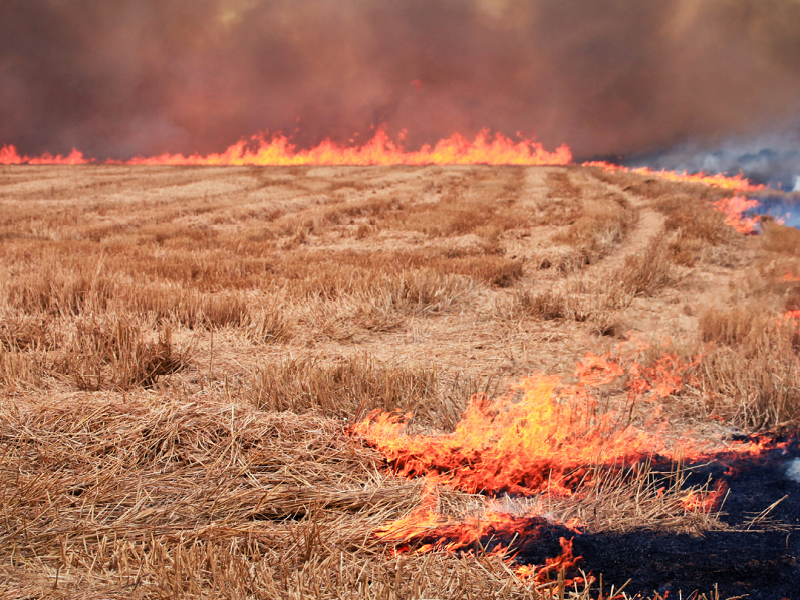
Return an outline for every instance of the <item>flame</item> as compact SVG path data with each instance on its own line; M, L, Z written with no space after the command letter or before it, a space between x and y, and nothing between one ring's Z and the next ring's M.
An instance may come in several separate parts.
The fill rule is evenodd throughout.
M721 174L709 174L702 172L691 174L684 172L661 170L656 171L646 167L634 168L629 168L602 161L583 162L583 166L598 167L607 172L613 172L634 173L647 176L657 177L675 182L692 183L698 183L715 187L743 192L764 190L767 186L753 184L741 173L734 176L728 176Z
M744 216L746 212L760 205L758 200L749 199L743 196L733 196L735 197L721 199L713 203L715 209L726 215L725 223L733 228L740 233L745 234L754 234L758 232L759 221L759 217L750 217Z
M566 571L574 568L576 564L582 557L574 557L573 550L573 539L568 540L562 537L559 541L562 550L560 554L552 558L546 558L544 566L525 565L519 566L516 570L517 576L524 579L532 579L536 584L546 583L552 573L557 573L562 570ZM583 582L583 578L577 577L565 580L565 585L570 586L574 584Z
M471 492L524 494L545 493L567 496L594 476L592 465L633 462L651 453L670 454L660 434L664 421L649 430L622 423L623 414L614 410L599 415L599 403L592 391L625 378L628 405L650 397L664 397L681 389L685 372L693 365L668 354L646 369L632 359L650 345L634 337L604 355L589 354L575 366L574 376L578 383L566 384L560 377L541 374L525 379L514 388L524 394L518 402L512 393L490 402L484 395L476 395L452 435L436 436L403 436L409 414L375 411L352 429L377 448L401 476L424 476L425 482L420 506L406 516L374 530L375 538L398 545L397 552L486 552L488 545L497 544L488 552L511 564L517 557L515 543L537 544L553 538L554 530L579 532L577 519L565 525L552 523L542 516L514 516L488 509L479 517L456 520L437 513L437 485L445 485ZM574 573L579 558L573 555L572 540L559 536L560 551L544 559L544 564L515 566L515 575L541 585L563 570L566 585L584 581ZM685 498L686 511L712 510L717 496L709 494Z
M761 436L730 444L709 453L698 440L666 431L669 422L659 417L659 405L648 406L653 420L641 426L632 426L630 416L634 403L650 402L676 393L693 380L691 370L698 365L702 355L689 362L667 353L646 368L635 359L651 345L633 336L602 356L589 353L575 367L573 384L559 377L539 374L521 381L509 394L489 402L485 395L476 395L452 435L405 435L405 427L412 414L375 411L352 429L381 452L398 475L409 477L422 476L425 482L420 506L404 517L372 532L378 540L395 544L395 552L429 553L435 551L469 553L498 556L511 567L519 578L532 580L536 584L546 584L555 573L568 584L585 581L578 577L570 532L581 536L577 519L563 525L534 514L518 516L502 513L502 503L490 499L498 494L580 496L598 474L598 467L621 468L652 455L675 462L721 460L728 465L727 475L732 475L742 460L766 459L773 450L789 447L790 442ZM438 513L438 485L487 495L485 513L458 520ZM723 481L709 488L688 490L679 501L687 513L707 514L718 510L728 488ZM598 395L605 385L607 392L623 397L618 408L600 413ZM514 564L517 560L544 563L538 565Z
M687 512L691 512L708 514L717 510L728 489L727 484L719 480L711 490L704 491L691 491L681 499L681 503Z
M404 517L376 529L373 534L377 539L397 544L395 554L410 552L425 554L436 551L468 553L502 557L507 564L513 564L515 557L514 541L529 542L542 539L552 525L545 518L534 516L520 517L488 510L479 516L470 516L461 521L437 513L438 489L431 479L426 479L419 507ZM544 566L523 565L515 567L515 574L522 579L529 579L538 584L546 583L553 573L572 570L581 557L574 557L571 539L559 537L560 552L555 557L546 557ZM579 577L574 577L564 582L568 585L584 581ZM507 545L503 546L502 539L510 540Z
M782 278L783 283L784 282L800 282L800 276L792 274L787 271Z
M683 361L674 354L665 353L662 357L657 360L652 367L643 368L637 363L632 364L629 370L629 377L626 383L630 394L636 399L643 398L645 392L651 391L652 393L649 399L662 399L681 391L686 381L694 384L694 378L686 372L698 365L702 355L696 357L694 361L688 363Z
M379 128L372 139L361 146L343 147L328 140L309 150L299 150L280 134L268 139L264 134L238 142L220 154L199 155L165 154L153 157L136 157L124 162L108 160L105 164L151 165L248 165L281 166L314 165L466 165L477 164L500 165L569 165L572 161L571 151L565 144L551 152L546 151L541 144L525 139L515 142L500 133L491 136L488 130L482 130L471 142L458 133L440 141L434 146L426 145L417 151L407 151L390 139L383 129ZM14 146L4 146L0 151L0 164L83 164L95 161L84 158L76 149L66 157L47 154L34 158L19 155Z
M81 152L73 148L70 154L66 156L60 155L53 155L49 153L45 153L38 157L31 157L19 154L15 146L9 145L0 148L0 165L17 165L21 164L40 165L75 165L86 164L91 161L84 158Z
M512 564L515 558L512 540L509 547L499 544L486 553L483 545L489 545L499 536L513 540L524 540L528 543L539 539L549 523L541 517L516 517L511 515L486 511L479 517L473 516L461 521L442 516L429 509L417 509L405 517L377 529L373 535L382 541L402 544L395 551L399 554L411 551L411 544L418 543L413 553L424 554L436 551L468 553L502 557L507 564ZM572 541L560 536L561 551L555 557L546 557L544 566L522 565L515 567L515 573L521 578L534 580L538 584L547 582L551 574L573 569L581 557L574 557ZM580 582L582 578L574 577L566 581L567 585Z
M485 396L476 395L452 434L439 436L403 436L410 414L375 411L354 427L354 431L373 445L386 457L398 474L409 477L422 475L466 492L507 493L528 495L544 491L567 496L591 474L588 465L635 462L654 452L668 457L670 453L658 431L666 425L656 409L647 429L626 424L626 410L598 412L599 403L591 390L625 376L629 406L638 401L665 397L683 389L685 372L698 362L687 363L672 355L666 355L646 369L635 362L623 367L624 354L614 358L608 353L598 357L590 353L575 368L576 385L568 385L558 376L537 375L525 379L513 388L522 392L522 399L516 402L513 392L490 402Z

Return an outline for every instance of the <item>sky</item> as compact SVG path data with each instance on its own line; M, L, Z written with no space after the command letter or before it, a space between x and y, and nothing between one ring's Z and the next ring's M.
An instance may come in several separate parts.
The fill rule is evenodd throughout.
M65 153L75 146L90 156L122 159L165 152L212 153L259 132L284 133L304 147L328 138L345 145L372 137L372 127L384 125L393 139L407 131L406 144L411 148L460 132L470 138L483 128L535 138L551 150L565 142L579 158L623 156L668 167L702 164L714 158L735 170L743 158L767 149L775 153L785 179L800 161L800 0L18 0L0 0L0 144L15 144L23 154Z

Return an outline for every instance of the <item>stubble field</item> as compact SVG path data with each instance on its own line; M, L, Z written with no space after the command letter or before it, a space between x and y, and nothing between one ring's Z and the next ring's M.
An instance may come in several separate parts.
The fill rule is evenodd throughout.
M398 554L372 531L416 511L426 490L420 480L393 476L382 455L349 429L375 409L413 412L413 432L452 432L474 393L497 397L523 378L538 372L570 378L578 362L635 342L636 368L651 369L668 353L687 366L679 386L637 405L619 380L600 389L601 410L628 401L628 422L644 422L657 405L672 425L668 437L689 435L714 447L739 434L791 426L799 412L800 330L786 313L800 308L800 232L766 221L763 236L738 235L711 203L731 194L711 187L576 167L210 168L86 166L88 167L0 167L0 595L9 598L485 598L595 597L597 593L521 577L499 556L445 552ZM598 485L591 497L555 499L547 512L562 523L576 517L592 532L623 532L644 529L701 532L725 527L713 514L686 510L675 493L640 495L644 475ZM436 510L457 520L485 510L481 495L442 487Z

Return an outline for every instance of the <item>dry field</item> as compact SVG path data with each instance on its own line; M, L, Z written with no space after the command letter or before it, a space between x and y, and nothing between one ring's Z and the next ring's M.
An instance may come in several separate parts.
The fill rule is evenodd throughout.
M88 166L84 167L0 167L0 596L6 598L357 598L371 599L596 597L596 592L537 585L515 576L500 558L439 552L396 556L371 534L375 528L417 509L423 485L390 474L381 455L350 434L347 427L377 408L411 411L418 431L451 431L474 393L502 394L512 382L536 372L568 376L588 352L600 354L631 338L651 343L637 358L645 369L668 351L695 363L683 386L660 402L677 431L690 430L712 442L737 433L780 427L795 421L800 403L800 331L783 313L800 309L800 232L766 222L764 236L736 234L709 203L726 195L718 189L574 167L218 168ZM594 531L668 528L695 532L721 526L712 516L687 513L669 492L646 514L637 503L656 494L646 475L599 483L589 505L567 500L548 509L561 519L594 511ZM439 509L457 517L483 506L475 495L443 489ZM625 394L612 386L602 392L609 400ZM630 497L627 485L646 491Z

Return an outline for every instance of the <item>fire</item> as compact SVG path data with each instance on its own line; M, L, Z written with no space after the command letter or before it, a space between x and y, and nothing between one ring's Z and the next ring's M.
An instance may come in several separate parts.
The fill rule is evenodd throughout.
M298 150L285 136L277 135L268 139L265 135L254 136L251 140L241 140L220 154L199 155L165 154L153 157L138 157L122 162L108 160L106 164L151 165L252 165L275 166L320 165L466 165L477 164L500 165L569 165L572 161L571 151L565 144L550 153L540 144L527 139L516 142L499 133L492 136L488 130L482 130L472 142L458 132L432 146L426 145L417 151L407 151L390 139L383 129L378 129L373 138L362 146L342 147L328 140L309 150ZM4 146L0 151L0 164L83 164L92 162L76 150L66 157L47 154L34 158L19 155L13 146Z
M528 495L544 491L552 494L569 495L590 475L589 465L633 463L650 454L672 455L659 431L666 425L655 410L653 421L645 429L628 424L626 410L599 412L599 402L591 390L625 376L628 406L642 400L665 397L682 389L684 373L697 362L687 363L672 355L666 355L647 369L632 361L626 369L621 362L625 357L597 356L589 354L575 368L576 384L567 384L558 376L534 375L514 387L522 393L522 400L516 401L513 393L491 401L478 395L465 412L454 433L442 436L407 436L402 433L411 414L375 412L353 429L377 448L402 476L424 476L470 493L504 493Z
M75 165L86 164L91 161L84 158L81 152L73 148L70 154L66 156L46 153L38 157L31 157L19 154L15 146L9 145L0 147L0 165L17 165L21 164L40 165Z
M782 278L783 283L784 282L800 282L800 276L792 274L787 271Z
M714 202L714 208L726 215L725 223L733 228L740 233L745 234L754 234L758 232L759 222L759 218L746 216L745 213L760 205L759 200L749 199L743 196L735 196L730 198L725 198Z
M728 176L721 174L709 174L702 172L690 174L685 171L681 172L662 170L656 171L646 167L634 168L628 168L601 161L584 162L582 166L598 167L608 172L618 171L625 173L629 172L647 176L658 177L670 181L686 183L695 183L742 192L764 190L766 186L753 184L741 173L735 176Z
M680 500L686 512L694 512L707 514L717 510L728 489L724 482L717 482L713 488L705 493L695 491L691 491Z
M544 583L549 579L551 574L572 569L582 557L574 557L573 550L573 539L568 540L562 537L559 540L562 552L554 558L546 558L544 566L537 567L532 565L523 565L517 568L516 573L519 577L532 579L537 583ZM582 582L582 578L576 577L565 581L565 585L569 585Z
M397 552L467 552L498 556L511 565L520 555L540 566L514 566L516 576L547 584L554 573L579 583L571 537L583 535L576 520L565 525L531 513L519 516L502 513L502 503L491 499L502 494L531 496L537 494L581 498L600 472L599 468L620 469L649 457L676 462L722 460L733 469L738 460L767 455L769 451L787 444L764 437L735 442L710 454L698 440L668 431L669 422L660 416L658 404L648 408L652 420L637 426L630 423L635 404L666 398L693 382L691 370L699 365L702 355L690 361L666 353L646 368L635 359L650 346L634 336L602 356L590 353L574 367L574 382L541 373L520 382L508 394L492 401L477 394L451 435L406 435L405 430L410 414L375 411L352 429L382 453L397 474L407 477L424 477L425 485L420 506L405 517L374 530L375 538L394 544ZM484 514L460 519L444 516L437 510L439 485L474 493L483 493L487 498ZM718 509L728 489L722 481L710 487L690 490L677 499L687 513L708 514ZM599 396L618 398L618 406L601 411Z
M501 557L507 563L512 563L522 544L540 543L550 548L556 556L543 556L543 566L524 565L515 567L515 572L519 578L532 580L538 584L546 583L552 575L562 571L571 571L582 557L574 557L571 539L558 535L565 528L555 526L540 516L514 516L489 510L484 511L480 516L470 516L463 520L458 520L436 513L438 497L437 487L430 480L426 480L422 495L420 506L406 516L376 529L373 533L377 539L396 544L395 553L413 552L419 554L425 554L436 551L469 553ZM583 582L582 578L574 577L568 580L567 584ZM553 548L554 539L558 539L558 548Z
M164 154L150 157L140 156L124 161L109 160L101 161L85 157L75 148L66 156L47 153L34 157L19 154L14 145L0 146L0 165L74 165L95 163L137 165L274 166L328 165L357 166L380 165L517 165L528 166L572 164L571 149L565 143L550 153L541 144L526 138L516 142L498 132L492 136L488 129L483 129L472 142L458 133L415 151L408 151L388 137L384 127L378 127L372 139L360 146L343 147L327 139L309 150L299 150L285 136L260 134L233 144L223 152L203 155ZM698 183L741 192L762 190L766 186L753 184L741 174L735 176L683 173L663 170L655 171L645 167L632 169L603 162L583 162L583 166L599 167L607 171L629 172L662 178L670 181ZM402 131L399 141L406 136Z

